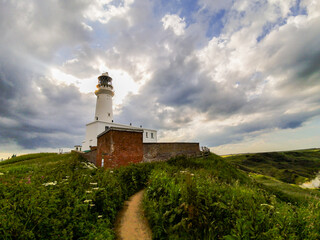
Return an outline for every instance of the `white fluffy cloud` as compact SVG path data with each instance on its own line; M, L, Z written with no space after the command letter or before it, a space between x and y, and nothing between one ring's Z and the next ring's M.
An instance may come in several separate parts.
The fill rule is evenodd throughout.
M179 36L184 34L184 30L186 26L184 19L180 18L178 15L174 14L166 14L161 20L162 23L165 30L167 29L171 29L175 34Z

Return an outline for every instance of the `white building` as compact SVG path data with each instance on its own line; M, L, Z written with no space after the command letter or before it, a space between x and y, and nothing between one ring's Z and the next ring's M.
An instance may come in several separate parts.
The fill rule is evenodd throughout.
M97 97L95 115L94 121L86 125L86 134L85 139L82 143L82 151L90 150L90 146L97 146L97 136L101 133L105 131L109 127L116 127L132 129L143 129L143 142L157 142L157 131L140 127L134 127L130 125L126 125L114 123L113 119L113 115L112 98L114 94L112 83L112 79L107 73L103 73L102 75L98 77L99 83L97 86L98 89L95 92Z

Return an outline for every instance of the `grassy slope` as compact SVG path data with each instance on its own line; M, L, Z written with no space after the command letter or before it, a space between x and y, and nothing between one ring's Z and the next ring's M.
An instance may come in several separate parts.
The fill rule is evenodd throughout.
M128 197L146 184L147 179L149 179L145 205L156 239L212 239L208 235L220 240L224 236L228 239L239 239L256 238L267 239L300 238L319 239L320 225L312 225L320 221L319 206L311 204L319 201L320 191L305 190L270 177L254 174L250 175L236 168L249 169L242 162L254 154L223 159L213 154L207 159L191 159L179 158L156 164L140 164L118 169L113 172L87 169L80 158L75 155L39 154L31 154L5 161L0 164L0 217L0 235L5 239L78 239L109 239L114 237L112 226L117 212ZM297 151L289 153L263 154L261 163L280 171L272 163L286 164L291 172L290 162L300 162L308 156L307 166L302 170L295 168L300 174L314 174L309 167L318 162L319 151ZM43 183L58 181L56 186L44 186ZM93 208L83 202L87 199L92 199ZM257 168L248 171L258 173L259 165L253 165ZM97 185L93 186L89 183L96 181ZM272 160L271 156L277 156L276 161ZM97 186L99 190L91 190ZM229 161L237 166L230 165Z
M319 239L320 224L314 225L320 218L318 202L320 197L319 191L302 189L269 177L253 174L248 175L230 164L219 156L213 154L207 159L187 159L181 158L173 159L163 164L161 168L155 168L152 172L144 201L145 210L153 231L154 239L280 239Z
M142 164L125 168L120 168L112 172L88 168L85 160L75 154L30 154L1 162L0 167L0 239L114 239L113 224L118 211L129 196L145 186L152 165Z
M251 154L244 154L234 155L224 158L229 162L241 169L245 171L250 172L257 173L273 177L284 182L291 183L299 184L306 181L313 179L320 170L320 149L311 149L309 150L305 150L282 152L259 153Z

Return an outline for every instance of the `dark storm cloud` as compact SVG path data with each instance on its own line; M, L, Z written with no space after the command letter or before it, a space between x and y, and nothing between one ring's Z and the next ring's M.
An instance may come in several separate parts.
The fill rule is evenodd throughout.
M72 86L67 86L55 85L48 79L43 76L34 74L27 71L22 71L16 66L14 71L9 71L6 73L2 70L0 81L1 85L6 85L6 88L0 88L0 96L8 96L1 99L1 105L0 120L6 119L6 121L0 121L0 128L1 142L4 143L8 140L13 140L19 145L25 148L67 146L72 147L84 133L83 124L89 120L87 115L81 113L86 109L89 113L93 107L92 101L93 96L84 95L79 93L78 89ZM66 138L65 134L70 134Z
M81 13L86 5L84 1L73 2L57 1L32 1L24 2L2 1L0 9L0 30L2 34L0 41L0 48L1 52L0 59L0 142L5 145L12 142L23 148L30 149L45 147L71 147L82 140L84 132L83 124L89 120L87 115L82 111L91 112L93 96L81 94L75 86L56 85L55 80L46 76L49 72L48 66L52 65L58 50L66 47L84 43L90 39L80 22L77 15ZM7 150L1 148L2 152Z

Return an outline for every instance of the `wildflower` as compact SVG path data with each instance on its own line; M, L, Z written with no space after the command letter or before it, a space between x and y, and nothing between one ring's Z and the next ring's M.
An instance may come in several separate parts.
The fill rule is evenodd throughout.
M94 188L91 188L94 190L98 190L100 188L98 187Z
M110 172L111 173L113 173L112 169Z
M50 182L42 184L42 185L46 186L55 185L57 184L57 181L53 181L55 182Z
M96 205L95 204L91 204L88 206L92 207Z
M98 218L102 218L103 216L102 215L98 215Z
M274 209L274 206L267 204L260 204L260 206L267 206L272 209L273 207Z
M4 175L4 173L0 172L0 175Z
M194 176L194 174L192 173L189 175Z
M86 193L92 193L92 191L86 191Z
M84 203L88 203L92 202L92 200L84 200Z
M31 182L30 176L29 178L28 176L26 184L30 184Z
M83 167L85 167L89 169L96 169L97 167L93 164L89 162L88 163L84 162L81 163L85 166Z
M90 183L90 185L97 185L97 183Z

